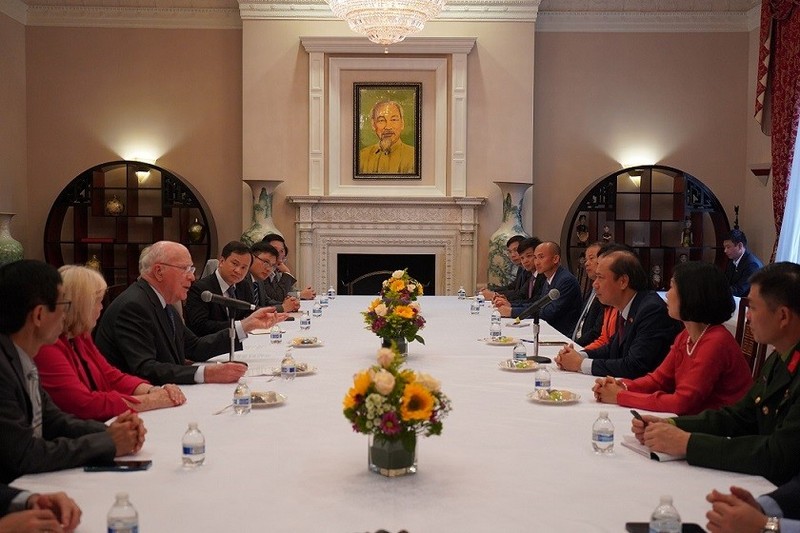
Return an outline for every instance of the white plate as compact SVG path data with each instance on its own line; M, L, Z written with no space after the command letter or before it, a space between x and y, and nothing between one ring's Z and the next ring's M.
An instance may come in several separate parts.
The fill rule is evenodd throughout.
M289 344L295 348L310 348L323 346L323 344L320 340L315 337L298 337L291 340ZM312 339L315 341L312 343L306 343L300 342L306 339Z
M256 328L249 332L249 334L256 335L269 335L271 331L270 329L260 328ZM284 334L286 333L286 330L281 329L281 333Z
M488 345L495 346L511 346L515 345L519 341L515 338L506 336L501 336L499 340L493 340L489 338L478 339L484 342Z
M538 364L534 361L526 360L524 362L526 366L518 366L516 362L511 359L506 359L498 362L498 367L502 370L513 372L533 372L538 368Z
M527 394L527 398L531 401L542 404L557 405L567 405L577 403L580 401L580 395L568 390L550 389L550 391L559 391L564 395L564 399L558 400L551 399L549 396L545 397L540 397L537 390Z
M272 391L265 391L263 392L255 391L251 393L251 404L252 408L266 408L281 405L285 402L287 398L285 395Z
M305 370L300 370L299 365L303 363L295 363L299 366L296 371L296 376L304 376L316 373L318 370L317 366L306 365ZM281 376L281 369L278 367L269 369L264 375L275 376Z

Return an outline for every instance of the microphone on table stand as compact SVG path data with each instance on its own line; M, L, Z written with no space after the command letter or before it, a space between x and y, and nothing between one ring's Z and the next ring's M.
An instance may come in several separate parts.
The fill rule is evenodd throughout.
M533 358L535 361L539 356L539 338L540 328L539 319L541 310L552 302L560 297L560 291L557 289L551 289L550 291L527 308L518 317L522 319L533 317L533 330L534 336L533 349L534 353Z

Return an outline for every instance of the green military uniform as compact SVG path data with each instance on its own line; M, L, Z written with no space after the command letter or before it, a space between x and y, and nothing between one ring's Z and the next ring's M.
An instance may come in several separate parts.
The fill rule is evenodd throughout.
M794 358L800 358L800 343L785 360L775 351L767 360L761 375L743 399L733 405L717 410L707 410L697 415L675 417L674 422L678 427L691 433L687 448L687 461L693 465L763 476L773 483L780 484L787 482L800 471L800 373L790 361Z
M375 144L362 149L360 153L359 166L359 174L416 174L415 163L415 151L414 147L404 144L400 139L386 151L382 150L379 144Z

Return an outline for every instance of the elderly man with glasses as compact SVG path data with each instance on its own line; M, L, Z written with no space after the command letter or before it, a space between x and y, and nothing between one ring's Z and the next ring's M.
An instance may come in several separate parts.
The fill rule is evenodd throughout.
M246 365L233 362L215 365L188 366L187 362L205 361L214 356L227 352L229 348L228 332L224 330L198 337L183 322L172 305L185 299L194 279L195 268L188 250L181 244L168 241L160 241L142 251L139 261L140 278L112 302L102 318L96 334L95 343L110 362L125 372L139 376L154 384L175 383L181 384L204 383L235 383L246 371ZM242 322L237 340L242 340L248 331L258 328L269 328L287 317L271 308L263 308L254 312Z

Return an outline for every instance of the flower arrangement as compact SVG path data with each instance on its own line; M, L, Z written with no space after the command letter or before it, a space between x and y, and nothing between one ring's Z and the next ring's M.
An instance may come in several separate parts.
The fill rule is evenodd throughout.
M413 448L417 434L428 436L441 434L443 426L442 420L451 409L450 400L440 389L440 382L428 374L401 368L405 361L398 353L388 348L381 348L377 355L377 364L356 374L353 383L343 400L344 415L351 422L354 431L391 441L401 441L406 448Z
M406 270L396 270L391 277L383 282L380 298L374 300L363 314L367 329L384 339L397 339L402 338L410 342L416 340L424 345L424 339L416 333L425 326L425 319L421 316L420 307L416 299L424 293L421 284L409 276Z

